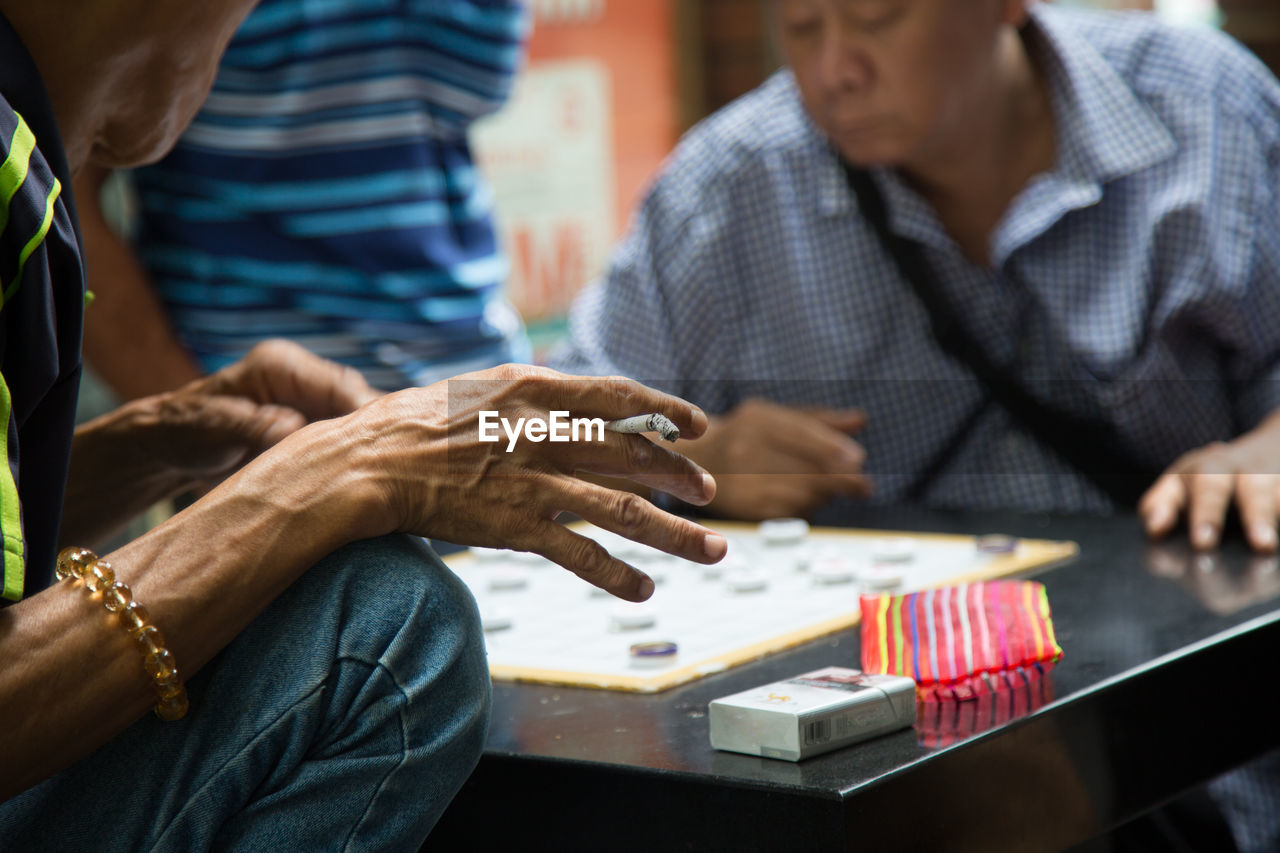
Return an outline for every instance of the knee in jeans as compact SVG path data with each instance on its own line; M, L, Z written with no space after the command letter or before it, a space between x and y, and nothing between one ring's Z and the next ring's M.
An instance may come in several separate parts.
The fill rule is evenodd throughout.
M413 714L440 715L442 702L450 706L456 726L460 717L479 730L480 742L487 722L490 686L482 631L475 601L467 587L449 570L420 538L404 536L392 536L349 544L312 570L332 575L323 583L341 586L344 632L369 645L369 654L376 654L405 690Z

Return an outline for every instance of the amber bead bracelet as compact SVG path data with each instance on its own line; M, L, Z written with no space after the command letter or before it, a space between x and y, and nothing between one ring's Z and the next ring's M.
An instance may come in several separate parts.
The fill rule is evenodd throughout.
M102 602L107 611L118 616L122 625L138 645L143 657L144 668L159 698L153 709L160 719L168 721L180 719L186 715L189 705L186 690L171 653L165 647L163 635L149 620L149 614L141 604L133 600L130 588L124 583L116 581L113 569L91 550L69 546L58 555L56 569L56 579L82 583L91 596Z

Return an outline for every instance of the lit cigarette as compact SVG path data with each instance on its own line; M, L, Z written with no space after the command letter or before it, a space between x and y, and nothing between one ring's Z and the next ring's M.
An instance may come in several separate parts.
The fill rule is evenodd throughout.
M649 432L659 433L664 440L672 442L676 441L680 436L679 428L669 419L662 414L654 413L610 421L605 424L605 429L614 432L628 434L637 434Z

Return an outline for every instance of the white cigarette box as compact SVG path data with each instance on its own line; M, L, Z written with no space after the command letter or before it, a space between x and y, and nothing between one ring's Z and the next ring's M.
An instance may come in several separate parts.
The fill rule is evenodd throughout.
M854 669L829 667L711 701L709 708L710 736L713 748L765 757L796 761L913 725L916 718L915 681L903 676L866 674Z

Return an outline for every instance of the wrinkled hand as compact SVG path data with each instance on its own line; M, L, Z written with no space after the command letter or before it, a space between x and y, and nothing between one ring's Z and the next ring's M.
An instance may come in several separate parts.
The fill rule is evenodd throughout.
M1277 549L1277 507L1280 502L1280 417L1273 416L1260 427L1231 443L1215 443L1186 454L1176 461L1145 494L1139 504L1139 514L1150 537L1157 539L1167 536L1184 516L1187 520L1192 545L1199 550L1211 549L1219 543L1228 509L1233 501L1237 504L1248 541L1257 552L1270 553Z
M870 477L861 472L866 452L849 436L866 426L867 416L859 410L803 409L782 406L762 400L748 400L711 424L705 437L690 445L685 452L715 475L720 490L709 508L728 517L753 521L786 516L807 516L837 495L869 496L874 488Z
M519 417L547 419L551 411L569 411L572 417L613 419L655 412L668 416L687 437L704 433L707 417L693 405L625 379L583 379L540 368L509 365L382 397L342 421L341 427L368 450L361 460L385 497L390 528L464 545L536 552L622 599L644 600L653 592L653 582L598 544L554 521L561 513L570 512L602 528L684 558L708 564L723 558L727 547L724 538L696 524L661 511L643 497L583 481L579 472L619 477L672 493L693 504L705 504L715 495L715 481L692 461L642 436L604 433L604 440L555 443L520 438L510 453L505 433L497 443L480 442L479 412L492 411L514 424Z
M209 484L222 480L268 448L310 422L346 415L378 395L356 370L322 359L296 344L281 339L261 343L238 362L175 391L136 401L153 428L145 431L148 452L171 469L184 474L196 483Z

